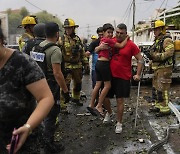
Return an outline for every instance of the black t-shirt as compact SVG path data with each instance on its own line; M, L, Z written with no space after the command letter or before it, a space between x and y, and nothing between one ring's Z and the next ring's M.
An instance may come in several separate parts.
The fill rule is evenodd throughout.
M96 47L99 46L100 40L99 38L95 40L96 41L91 42L88 48L89 52L93 53Z
M36 105L36 102L34 98L31 94L26 88L27 85L42 79L44 78L44 75L37 63L27 55L23 53L18 51L14 51L13 53L6 63L3 68L0 69L0 126L1 128L1 124L5 122L6 124L14 122L17 126L19 125L23 125L23 122L27 119L34 109ZM25 119L23 120L21 122L21 119Z

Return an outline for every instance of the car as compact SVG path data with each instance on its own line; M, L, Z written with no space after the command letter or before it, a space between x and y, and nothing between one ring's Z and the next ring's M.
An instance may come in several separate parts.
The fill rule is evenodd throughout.
M143 80L151 80L152 78L151 59L150 61L148 57L147 59L147 57L144 53L144 51L148 50L153 44L153 42L139 42L137 45L139 48L141 52L142 57L143 55L144 62L144 66L141 78ZM135 57L133 57L132 60L132 75L135 75L137 70L137 61ZM133 85L137 85L137 82L133 80L133 77L131 80L131 84Z
M17 44L12 44L14 45L11 44L7 44L9 45L5 45L9 48L20 50L19 49L19 45Z

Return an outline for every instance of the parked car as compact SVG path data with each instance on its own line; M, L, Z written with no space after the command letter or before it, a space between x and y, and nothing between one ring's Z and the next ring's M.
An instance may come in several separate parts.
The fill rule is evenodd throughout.
M153 42L141 42L136 45L139 47L139 48L141 52L142 57L143 56L145 64L144 62L144 66L141 79L144 80L151 80L152 78L152 74L151 63L151 59L150 61L148 57L147 59L147 57L144 53L144 51L149 49L153 44ZM135 57L133 57L132 60L132 73L133 75L136 74L137 68L137 61ZM132 79L131 82L132 85L136 85L138 83Z
M19 51L19 46L16 44L11 45L9 44L5 46L9 47L7 48L18 49Z

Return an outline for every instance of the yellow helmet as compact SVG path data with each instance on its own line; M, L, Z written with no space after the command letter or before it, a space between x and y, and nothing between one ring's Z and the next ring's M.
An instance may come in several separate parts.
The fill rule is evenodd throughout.
M166 29L165 24L164 22L160 20L155 20L157 21L152 22L152 27L153 29L157 28L162 27L162 33L165 34L166 33Z
M164 22L160 20L156 20L156 21L152 23L152 28L164 27L165 26Z
M97 39L97 38L94 34L93 36L92 34L91 39Z
M79 27L79 25L76 25L73 19L68 18L66 19L65 19L63 27L65 28L68 27Z
M27 16L23 18L22 23L23 28L25 25L36 25L37 24L37 20L35 16Z

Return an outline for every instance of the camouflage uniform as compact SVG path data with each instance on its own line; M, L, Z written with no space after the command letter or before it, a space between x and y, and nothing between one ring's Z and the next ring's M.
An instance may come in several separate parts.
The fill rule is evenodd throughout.
M72 98L78 105L80 98L80 94L82 83L82 70L83 66L87 66L88 64L88 60L86 56L85 57L85 52L83 46L83 45L80 39L77 35L74 35L74 37L69 37L71 36L64 35L63 37L59 39L59 43L61 47L63 56L64 64L64 72L63 72L65 79L67 85L70 90L70 84L72 79L73 81L73 87L72 94ZM64 101L63 95L61 95L61 107L63 107Z
M25 33L19 38L18 43L20 52L21 51L22 51L23 48L27 41L34 38L31 34L27 33Z
M33 96L27 91L26 86L31 83L35 82L44 78L44 74L43 73L38 66L36 62L35 62L28 56L18 51L14 51L14 52L9 59L2 69L0 69L0 144L0 153L2 154L7 153L6 145L10 143L11 138L13 129L24 125L27 121L29 117L34 110L36 106L36 102ZM40 153L40 147L39 143L40 143L42 139L42 134L41 136L42 131L37 127L33 132L27 139L25 143L20 150L19 153L27 154L28 153Z
M160 35L155 41L153 45L150 50L150 54L152 58L152 69L154 70L153 83L153 87L155 94L155 108L159 109L162 114L170 113L170 110L168 106L169 98L169 93L170 85L172 81L172 73L173 63L174 45L172 39L163 35Z

